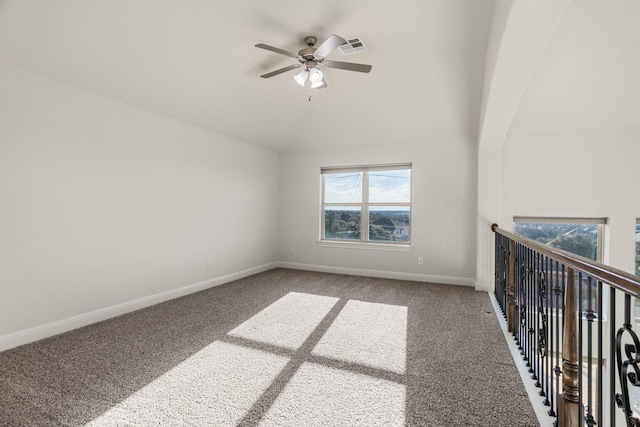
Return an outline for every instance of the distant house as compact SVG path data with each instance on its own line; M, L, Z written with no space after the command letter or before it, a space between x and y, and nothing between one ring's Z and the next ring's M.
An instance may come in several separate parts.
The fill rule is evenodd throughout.
M404 240L408 239L409 235L409 226L405 223L400 223L396 222L395 225L395 230L393 231L393 235L397 237L400 240Z

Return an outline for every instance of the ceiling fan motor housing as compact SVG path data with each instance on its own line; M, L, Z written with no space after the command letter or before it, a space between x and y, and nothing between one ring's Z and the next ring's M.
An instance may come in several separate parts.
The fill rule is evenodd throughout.
M317 66L318 64L318 62L314 60L306 60L308 61L304 62L306 69L309 70Z
M311 61L317 60L314 55L316 48L312 47L316 44L317 40L318 39L314 36L308 36L304 38L305 44L309 47L301 49L298 53L299 57L300 57L299 61L304 64L306 64L307 68L308 69L313 66L317 65L317 61L315 64L311 65L308 63Z
M298 54L302 59L306 61L314 59L314 54L316 50L316 49L312 47L307 47L309 48L304 48L299 51ZM303 62L305 61L300 61Z

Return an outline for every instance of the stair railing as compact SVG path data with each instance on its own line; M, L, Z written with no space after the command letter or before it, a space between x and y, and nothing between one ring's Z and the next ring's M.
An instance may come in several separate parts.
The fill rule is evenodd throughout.
M493 223L492 230L495 234L495 296L506 318L508 330L513 336L544 404L549 407L548 414L556 419L555 424L560 427L589 426L640 426L640 341L636 332L635 304L631 300L640 297L640 278L626 272L514 234Z

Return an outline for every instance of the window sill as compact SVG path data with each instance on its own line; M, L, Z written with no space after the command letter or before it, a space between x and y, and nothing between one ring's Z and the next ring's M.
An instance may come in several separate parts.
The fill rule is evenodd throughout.
M411 252L412 248L410 244L393 244L383 243L361 242L338 241L328 240L319 240L317 244L321 247L325 247L349 249L374 250L381 251L404 252Z

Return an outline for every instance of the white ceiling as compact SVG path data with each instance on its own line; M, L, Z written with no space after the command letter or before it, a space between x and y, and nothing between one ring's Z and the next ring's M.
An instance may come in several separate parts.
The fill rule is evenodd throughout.
M231 2L196 0L0 0L0 61L120 101L254 144L280 150L341 145L416 142L440 143L477 140L482 106L486 56L494 8L494 0L405 0L401 2L374 0L347 0L318 2L238 0ZM578 130L586 128L639 127L640 73L640 0L617 0L602 2L575 0L567 7L532 73L517 109L508 113L512 134ZM293 82L294 71L263 80L258 75L294 63L294 59L254 47L257 42L296 51L304 46L302 40L306 35L316 35L321 43L331 32L347 38L360 36L369 47L369 52L344 57L336 49L328 59L371 64L373 68L369 75L327 68L328 88L311 92Z

